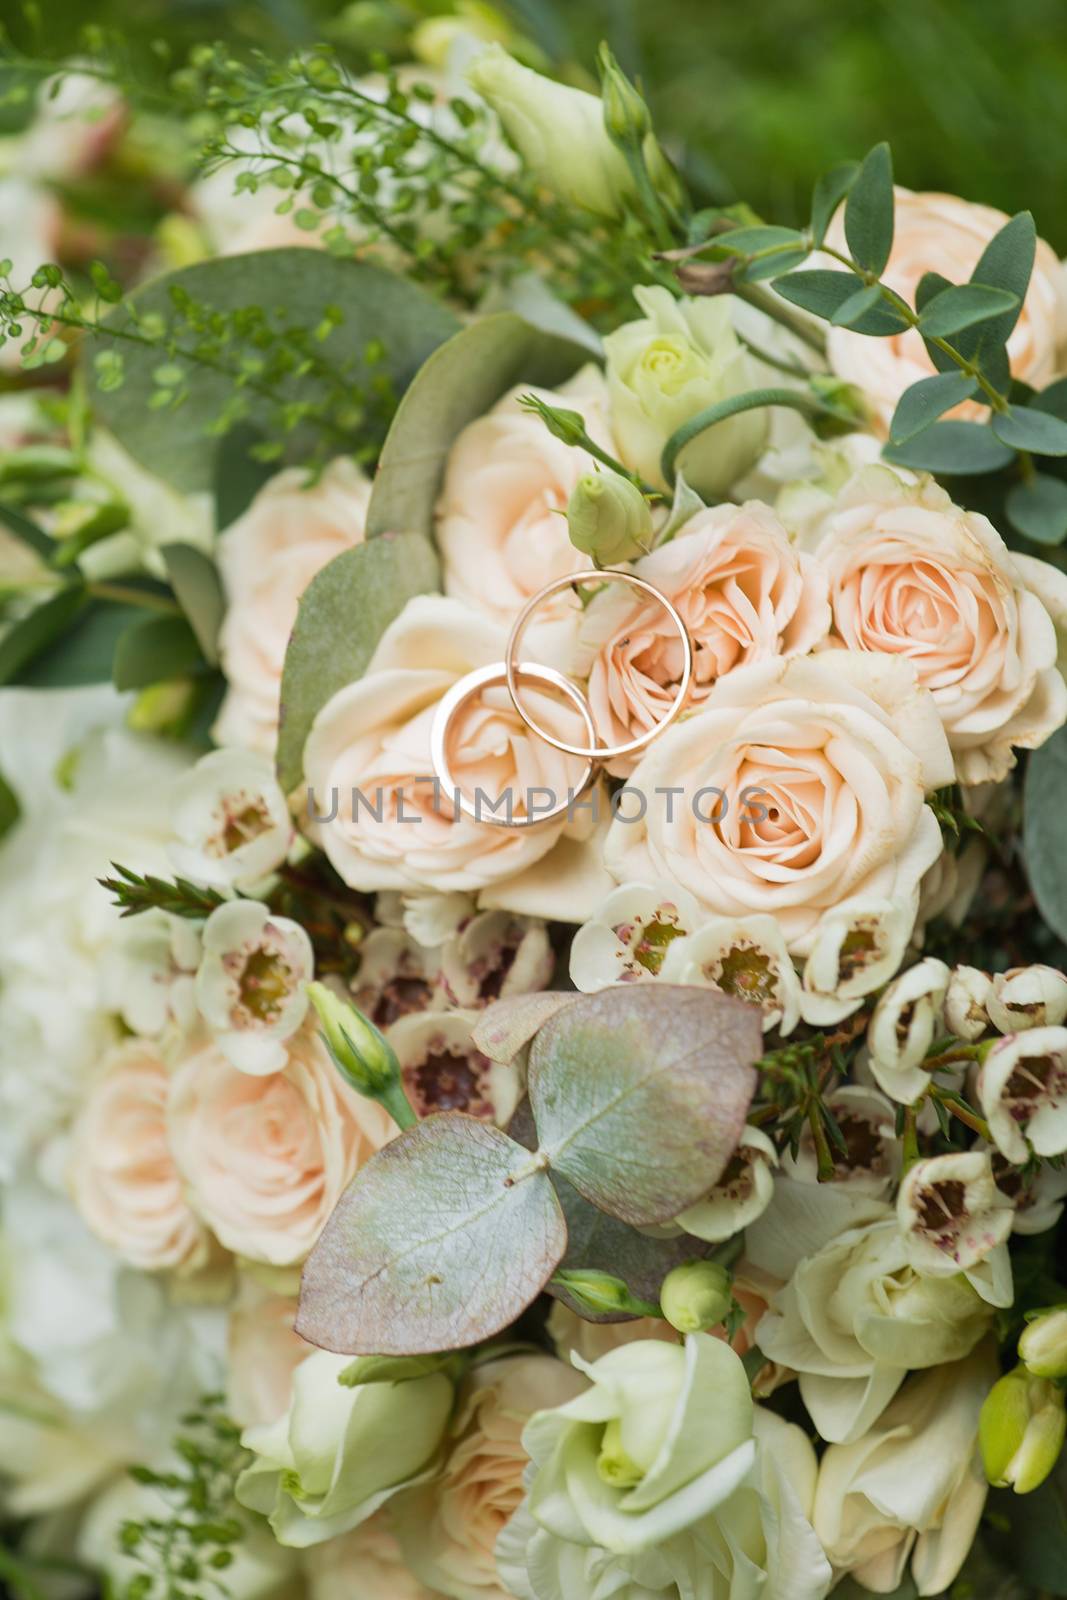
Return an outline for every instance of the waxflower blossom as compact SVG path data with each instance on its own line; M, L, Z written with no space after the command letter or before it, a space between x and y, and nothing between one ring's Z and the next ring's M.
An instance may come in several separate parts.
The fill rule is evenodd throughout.
M949 978L949 968L936 958L926 958L908 969L891 983L877 1002L867 1032L870 1069L879 1087L894 1101L909 1104L920 1098L930 1084L929 1075L921 1065L931 1046L941 1018L941 1010Z
M424 1116L443 1111L459 1111L506 1126L517 1106L526 1085L516 1066L492 1061L474 1046L470 1033L478 1014L473 1011L455 1010L410 1014L399 1019L387 1029L388 1042L396 1053L404 1089L417 1115Z
M843 903L823 920L804 966L801 1011L804 1020L818 1027L842 1021L860 1006L865 996L884 985L897 970L903 958L914 923L914 903L859 899Z
M977 1150L937 1156L915 1162L903 1177L897 1200L898 1220L907 1237L912 1262L922 1273L951 1275L976 1266L994 1252L1002 1254L1014 1220L1012 1203L996 1186L989 1152Z
M663 980L683 984L703 984L762 1007L764 1031L775 1027L783 1036L789 1034L799 1021L801 1002L800 982L774 917L758 914L741 918L714 918L701 922L693 933L669 945L662 967Z
M966 1042L976 1042L987 1030L990 1023L987 1004L994 983L989 974L968 965L958 965L951 970L944 1000L944 1019L947 1027L952 1034Z
M1030 1148L1039 1156L1055 1156L1067 1151L1067 1026L1047 1026L1008 1035L995 1043L983 1062L978 1081L979 1100L993 1140L1006 1159L1022 1166L1027 1160Z
M551 980L555 959L545 922L538 918L526 918L503 911L485 911L467 920L441 948L438 984L449 1006L481 1008L496 1000L544 989Z
M884 1198L894 1184L901 1162L900 1143L895 1130L895 1108L892 1102L877 1090L855 1084L845 1084L829 1091L823 1098L845 1143L845 1152L833 1145L834 1182L846 1186L853 1192ZM795 1157L788 1151L782 1157L782 1172L807 1183L818 1183L818 1156L810 1126L806 1124L801 1132Z
M101 963L101 998L107 1008L116 1011L133 1033L147 1037L159 1036L171 1021L188 1030L196 1018L195 976L201 960L201 932L197 924L154 908L121 924L114 943L104 951Z
M380 1028L385 1028L405 1015L443 1007L446 999L439 985L440 951L423 946L402 927L376 927L360 942L358 948L360 963L353 987L355 1004Z
M196 979L198 1009L213 1031L220 1049L238 1070L261 1075L281 1070L287 1059L285 1041L301 1027L308 1005L306 986L314 971L314 955L310 937L298 922L273 914L263 902L241 898L218 907L208 918L203 930L203 953Z
M773 1169L779 1164L774 1144L761 1129L747 1125L743 1130L737 1147L720 1180L704 1198L682 1212L676 1220L684 1231L710 1242L721 1242L733 1237L763 1213L769 1204L774 1190Z
M649 883L627 882L614 889L600 906L593 920L584 924L575 934L570 953L570 976L578 991L589 993L614 983L646 982L661 977L672 946L684 940L703 919L695 901L686 891L673 887L666 891Z
M995 1181L1014 1207L1013 1232L1024 1236L1045 1232L1056 1226L1064 1212L1067 1195L1067 1168L1058 1169L1046 1162L1023 1168L1009 1161L994 1144L990 1150Z
M1003 1034L1015 1033L1031 1028L1061 1025L1067 1018L1067 976L1050 966L1036 964L1027 967L1013 968L993 976L991 990L985 1001L985 1008L992 1025Z
M199 883L238 890L254 886L284 863L295 833L283 793L274 778L272 761L263 755L234 749L221 749L204 756L174 783L171 822L176 841L169 848L175 870Z

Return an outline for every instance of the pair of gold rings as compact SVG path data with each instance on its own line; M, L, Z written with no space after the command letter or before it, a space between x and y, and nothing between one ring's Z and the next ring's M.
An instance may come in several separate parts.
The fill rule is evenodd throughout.
M436 777L450 800L456 802L464 813L490 825L518 828L543 825L569 811L605 763L634 754L648 745L679 716L688 698L693 672L694 653L688 630L675 605L651 582L627 571L591 569L560 577L547 584L527 602L512 625L503 661L475 669L456 682L437 705L431 728L431 757ZM567 588L619 581L657 602L668 616L682 643L683 669L674 699L662 719L653 727L627 741L609 747L601 742L586 694L564 674L545 664L520 661L519 651L532 618L546 601ZM538 810L535 817L518 818L485 814L477 798L473 802L456 784L451 767L451 740L462 709L488 688L505 686L518 715L533 734L554 749L586 762L580 780L566 796L559 796L549 810ZM524 682L556 690L581 716L588 740L583 744L567 742L537 722L523 702L519 691Z

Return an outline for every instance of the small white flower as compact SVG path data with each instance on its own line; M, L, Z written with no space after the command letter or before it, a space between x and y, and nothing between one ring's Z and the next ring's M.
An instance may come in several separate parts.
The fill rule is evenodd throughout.
M375 896L375 921L383 927L402 928L421 946L436 949L457 933L464 923L474 916L477 908L474 896L460 891L446 892L404 892L384 889Z
M867 1038L870 1069L878 1085L892 1100L910 1105L923 1095L931 1080L921 1064L928 1052L941 1018L941 1011L949 976L947 964L933 958L926 958L907 970L891 983L877 1003L868 1027Z
M593 920L578 929L571 946L570 977L579 991L589 993L615 983L646 981L661 976L667 954L673 942L693 932L703 919L694 899L681 889L662 890L645 883L632 882L619 885L604 901Z
M968 965L959 965L951 970L944 1005L944 1016L947 1029L955 1036L968 1042L975 1042L989 1028L989 1017L986 1007L994 983L988 973Z
M504 911L486 911L470 919L442 948L440 978L449 1005L479 1008L506 997L538 991L550 984L555 960L545 923L541 919L523 917Z
M915 905L889 901L856 899L842 903L821 920L813 947L804 966L801 1010L804 1020L817 1027L835 1024L857 1010L864 997L886 983L900 967L914 925Z
M979 1099L994 1142L1008 1160L1021 1165L1027 1161L1030 1147L1038 1156L1054 1156L1067 1151L1067 1026L1048 1026L1008 1035L996 1043L985 1058L978 1080Z
M255 885L285 861L294 832L285 797L274 778L272 762L266 756L237 749L211 751L175 783L171 822L176 838L169 851L176 871L200 883L238 889Z
M510 1120L525 1090L524 1075L516 1065L493 1062L472 1043L471 1030L479 1015L477 1011L457 1010L406 1015L389 1027L386 1034L399 1060L404 1087L412 1106L420 1117L443 1111L459 1111L504 1126Z
M440 952L422 947L403 927L390 926L375 928L359 945L360 963L353 990L355 1004L381 1029L409 1014L441 1009L447 1003L439 985Z
M1014 1212L1010 1200L996 1187L989 1153L980 1149L937 1156L914 1163L903 1178L897 1200L898 1220L908 1240L910 1260L918 1272L948 1276L971 1270L998 1250L1002 1253L1012 1228Z
M1044 1232L1056 1226L1064 1212L1064 1202L1067 1197L1067 1167L1057 1169L1043 1163L1032 1169L1024 1169L1010 1162L994 1147L990 1148L994 1181L1014 1206L1013 1232L1022 1235L1032 1235ZM983 1141L977 1148L986 1148Z
M993 975L991 991L986 1000L986 1011L994 1027L1003 1034L1016 1033L1026 1029L1061 1025L1067 1018L1067 979L1062 972L1048 966L1036 964L1026 967L1015 968Z
M743 919L717 918L703 923L691 936L676 940L668 947L661 971L664 981L692 985L707 985L762 1007L764 1031L776 1026L783 1036L793 1031L800 1017L801 990L799 981L779 927L771 915L756 914Z
M847 1155L834 1146L835 1183L845 1185L854 1193L883 1198L894 1184L900 1164L900 1143L895 1132L895 1109L892 1103L876 1089L850 1084L830 1091L825 1097L825 1103L835 1120L847 1147ZM810 1127L804 1126L795 1158L786 1152L782 1162L783 1172L803 1182L815 1184L818 1180L818 1159Z
M157 1037L172 1020L184 1029L191 1027L196 1017L195 976L201 958L201 936L199 923L154 909L121 923L115 944L104 952L101 964L101 1001L106 1009L117 1012L132 1033L145 1037Z
M753 1222L767 1209L774 1191L773 1169L778 1163L777 1152L769 1137L757 1127L745 1126L739 1143L718 1184L701 1200L679 1215L676 1221L688 1233L709 1242L720 1242L729 1239Z
M302 927L290 919L273 915L262 902L240 899L219 906L204 924L202 961L196 979L196 997L201 1012L215 1034L218 1046L236 1069L254 1075L267 1075L284 1069L289 1057L284 1043L301 1025L308 1006L306 985L314 973L314 956L310 939Z

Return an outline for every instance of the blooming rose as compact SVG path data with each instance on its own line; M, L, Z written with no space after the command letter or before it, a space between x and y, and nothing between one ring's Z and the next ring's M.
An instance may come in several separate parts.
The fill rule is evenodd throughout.
M568 1401L587 1386L574 1368L547 1355L532 1354L500 1358L475 1367L461 1392L450 1430L447 1456L441 1476L398 1497L390 1508L403 1551L412 1569L429 1588L455 1600L507 1600L496 1568L495 1547L499 1535L523 1499L523 1473L529 1461L522 1443L522 1433L533 1412Z
M910 1380L875 1425L858 1442L830 1445L820 1464L813 1519L816 1531L837 1573L849 1572L864 1589L879 1593L897 1592L903 1581L908 1560L920 1596L940 1594L950 1588L971 1547L989 1488L976 1458L979 1412L998 1370L991 1348L983 1344L963 1361L937 1367Z
M646 802L643 817L635 821L628 806L612 824L605 845L606 864L615 877L681 884L711 912L727 918L762 912L775 915L792 954L810 951L824 916L855 896L879 897L914 910L919 879L942 848L939 825L924 801L924 791L952 781L951 759L933 702L917 685L907 662L843 652L834 656L777 660L737 670L718 682L699 713L668 729L648 750L630 782Z
M639 561L633 569L669 599L684 620L694 651L693 681L687 706L700 705L716 680L742 664L808 652L829 630L826 574L810 556L793 548L784 528L769 508L754 500L741 506L722 505L696 513L677 537ZM676 698L683 667L683 652L677 629L659 602L616 582L594 597L581 620L578 658L590 661L588 695L602 741L612 745L630 740L660 724ZM636 764L633 758L615 763L611 770L624 775Z
M89 1227L131 1264L151 1271L169 1268L192 1268L203 1264L207 1255L206 1232L187 1204L167 1138L166 1116L170 1082L166 1067L152 1043L134 1039L115 1047L91 1091L76 1128L71 1170L72 1195Z
M521 385L504 396L490 412L462 429L450 452L436 515L436 534L443 561L445 592L508 627L525 602L552 579L590 567L590 561L570 541L565 513L570 494L581 477L596 466L590 455L555 438L540 417L519 405L519 397L532 392L548 404L581 412L590 438L610 452L615 449L606 419L607 395L600 371L591 364L553 393ZM578 613L573 598L564 592L539 611L534 625L554 618L568 636Z
M243 1426L273 1422L289 1405L294 1371L312 1349L293 1329L298 1303L295 1297L273 1293L246 1272L239 1277L237 1295L229 1312L227 1330L227 1386L226 1407L228 1416Z
M840 494L814 551L828 575L835 633L846 649L903 655L912 662L921 684L931 691L946 731L960 782L974 784L1003 777L1014 763L1013 747L1036 748L1067 718L1067 688L1057 664L1058 643L1055 622L1067 606L1067 578L1045 562L1015 558L987 518L954 505L946 492L927 476L910 483L883 467L863 470Z
M913 191L896 187L893 249L881 279L912 304L921 277L932 270L955 283L967 282L987 244L1010 219L1000 211L943 193ZM887 429L898 398L910 385L936 372L919 334L913 330L877 340L842 328L829 328L827 352L836 375L861 388L873 404L883 430ZM1057 373L1057 351L1067 335L1067 313L1059 263L1050 245L1038 239L1034 269L1022 309L1007 346L1013 375L1039 389ZM843 216L839 213L827 235L828 245L845 249Z
M167 1126L174 1153L194 1207L223 1243L238 1255L277 1266L302 1262L357 1169L396 1132L384 1108L356 1094L344 1082L326 1052L314 1025L308 1022L287 1044L288 1060L282 1071L258 1077L235 1069L215 1043L199 1050L180 1065L173 1081Z
M349 459L341 457L329 464L316 481L298 467L280 472L258 492L245 512L226 530L219 542L219 562L228 604L219 640L223 667L229 688L213 730L217 742L272 752L276 738L280 682L285 653L302 593L321 568L343 551L363 541L371 485L367 477Z
M543 825L508 829L463 814L452 817L447 791L435 791L429 734L436 706L448 689L472 668L503 660L505 637L496 625L449 598L423 595L412 600L381 638L364 677L335 694L317 715L304 752L304 769L320 844L343 879L353 888L494 889L489 902L510 909L576 921L585 913L586 902L611 888L594 849L579 843L580 811L572 825L564 815ZM523 725L504 687L486 690L459 715L452 739L451 762L454 779L472 802L480 789L488 805L510 794L516 818L546 805L536 790L562 800L579 783L585 763L559 753ZM523 692L531 714L565 738L582 743L589 737L576 712L528 686Z

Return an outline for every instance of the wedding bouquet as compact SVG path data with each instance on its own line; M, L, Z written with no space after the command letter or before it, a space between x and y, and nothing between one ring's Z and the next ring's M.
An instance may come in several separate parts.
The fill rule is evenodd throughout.
M716 1600L1067 1595L1067 951L1067 683L1067 278L1029 215L895 187L887 145L820 178L804 227L776 226L742 206L697 208L638 91L604 47L599 95L559 83L491 11L424 23L407 62L356 75L328 48L279 63L202 46L144 110L113 40L95 38L67 72L13 56L26 116L0 190L3 211L0 588L0 1208L0 1577L20 1600L106 1589L123 1600L229 1595L234 1600ZM78 182L140 193L147 226L74 225Z

